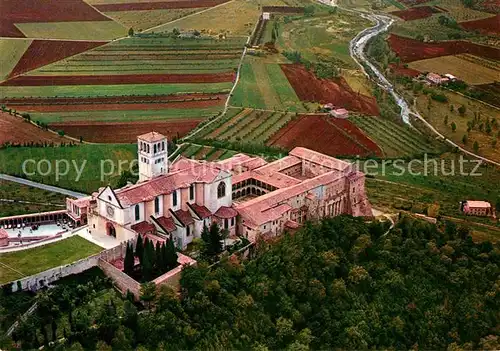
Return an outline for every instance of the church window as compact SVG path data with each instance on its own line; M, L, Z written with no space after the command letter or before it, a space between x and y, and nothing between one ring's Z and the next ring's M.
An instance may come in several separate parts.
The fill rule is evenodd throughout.
M174 207L177 206L177 192L175 189L174 192L172 194L172 204Z
M141 206L137 205L135 207L135 220L138 221L140 220L140 207Z
M225 196L226 194L226 186L224 182L220 182L217 189L217 194L218 198L221 198Z
M155 199L154 206L156 215L157 214L160 212L160 199L161 198L157 197Z
M194 190L195 190L194 188L194 184L191 184L189 190L189 196L190 200L193 200L195 195L193 194L195 193Z

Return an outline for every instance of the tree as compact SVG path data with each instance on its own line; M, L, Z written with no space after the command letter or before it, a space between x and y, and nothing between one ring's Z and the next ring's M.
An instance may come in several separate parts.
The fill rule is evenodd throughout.
M142 265L143 258L144 252L144 243L141 235L139 234L137 238L136 248L135 251L135 255L138 257L141 264Z
M492 148L496 148L497 143L497 139L493 139L491 143Z
M165 259L166 271L170 270L174 268L178 265L177 261L178 257L176 251L176 250L173 239L169 239L171 240L168 240L165 246Z
M459 114L462 116L464 116L466 112L466 107L463 105L461 105L458 109Z
M127 246L124 261L124 271L127 275L131 275L133 273L135 264L135 258L133 250L132 244L128 243Z
M130 28L128 32L128 36L134 36L134 29L132 28Z
M454 122L452 122L451 125L452 131L455 132L457 127L456 123Z
M165 268L164 259L162 248L164 245L165 244L160 244L159 240L156 244L155 250L156 262L156 268L160 274L164 273L165 272Z
M140 297L141 301L145 302L145 304L149 307L151 303L156 297L156 284L153 282L147 282L140 285Z
M479 151L479 145L477 141L475 141L473 145L473 148L476 153Z
M464 134L462 139L462 143L465 145L467 144L468 138L466 134Z
M443 122L446 127L448 124L448 115L445 115Z
M154 258L151 256L155 254L153 253L155 252L151 253L149 240L146 239L144 252L143 255L143 259L141 263L141 268L142 280L147 282L151 280L152 278L153 269L154 265Z

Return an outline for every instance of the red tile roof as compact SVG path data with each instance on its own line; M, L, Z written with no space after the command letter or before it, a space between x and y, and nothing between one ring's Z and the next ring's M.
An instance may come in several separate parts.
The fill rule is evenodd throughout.
M191 214L188 210L184 211L183 210L179 210L174 212L173 212L178 220L184 225L186 226L191 224L194 223L194 219L192 218Z
M238 212L234 209L230 207L221 206L217 211L216 210L215 216L219 218L226 219L233 218L237 216Z
M487 208L487 209L491 208L491 204L490 203L485 201L481 201L467 200L466 202L469 207L474 208Z
M131 229L138 233L143 234L156 231L155 230L155 226L149 222L143 221L142 222L135 224L131 226Z
M210 217L212 214L210 210L204 206L199 205L195 203L193 204L188 204L195 213L202 219Z
M152 201L156 196L170 194L175 190L188 187L193 183L212 183L218 175L223 172L212 164L204 163L191 168L180 170L179 171L159 176L151 180L147 181L128 187L117 190L115 193L122 206L128 206L147 201Z
M345 170L351 166L351 164L347 162L340 160L330 156L325 155L315 151L301 147L296 147L289 152L290 155L295 156L301 159L318 164L331 169L341 171Z
M138 138L147 142L155 142L163 140L165 137L165 136L159 133L153 131L153 132L148 133L138 136Z
M161 216L163 217L156 218L156 220L160 225L160 226L168 232L170 233L171 232L175 231L177 228L173 219L174 218L169 217L165 217Z

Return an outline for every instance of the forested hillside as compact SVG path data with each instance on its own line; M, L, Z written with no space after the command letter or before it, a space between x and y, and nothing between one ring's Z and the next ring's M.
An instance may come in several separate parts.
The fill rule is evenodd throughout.
M249 262L226 262L211 271L203 267L186 269L182 281L181 300L168 290L157 296L150 311L139 314L127 304L109 303L89 304L87 312L80 310L63 334L69 339L62 348L69 348L103 349L130 350L140 345L147 350L208 349L238 349L255 350L278 349L298 350L317 349L453 349L499 349L500 281L499 277L500 249L489 243L474 244L465 228L457 228L452 224L442 228L406 217L402 218L391 232L384 236L384 225L366 224L360 219L343 216L314 225L310 224L292 236L287 236L269 248L261 244L257 257Z

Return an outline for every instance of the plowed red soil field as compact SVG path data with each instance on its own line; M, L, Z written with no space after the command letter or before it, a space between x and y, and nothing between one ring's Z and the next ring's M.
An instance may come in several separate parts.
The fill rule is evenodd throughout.
M103 12L122 11L142 11L147 10L170 9L191 8L212 7L226 2L230 0L181 0L179 1L171 1L149 2L123 3L94 5L98 10Z
M412 39L391 34L388 39L391 49L396 52L403 62L410 62L425 59L449 55L468 53L479 56L496 60L500 57L500 49L492 47L475 44L470 42L460 41L447 41L427 43Z
M409 68L405 68L404 66L394 64L390 64L389 66L392 72L397 75L401 76L410 77L416 77L420 75L420 72L414 69Z
M54 98L42 98L38 97L22 98L12 98L0 99L0 104L13 105L35 105L78 104L106 104L129 103L145 103L149 102L160 103L172 101L177 101L199 99L224 99L228 96L225 94L209 94L195 93L197 94L159 95L153 96L149 95L125 96L118 96L87 98L66 98L62 97Z
M181 102L176 101L165 103L138 103L116 104L82 104L60 105L8 105L8 107L15 107L18 111L27 112L67 112L90 111L117 111L140 110L154 110L177 109L204 108L216 106L225 104L225 100L219 99L212 100L187 101Z
M60 136L48 131L45 131L25 121L19 117L9 115L8 113L0 112L0 145L7 143L13 143L20 144L32 142L37 143L51 142L58 143L63 140Z
M375 98L370 97L359 94L353 91L342 77L336 80L318 79L313 72L306 70L304 66L296 64L282 64L281 67L288 80L301 100L306 101L325 103L331 103L339 107L343 107L349 110L357 111L369 115L379 115L379 110Z
M440 11L432 7L428 6L422 6L420 7L416 7L404 10L391 12L391 14L392 14L401 18L405 20L406 21L424 18L430 17L431 16L435 13L439 13Z
M110 21L111 19L103 15L82 0L60 0L56 1L46 0L1 0L0 8L1 12L0 36L7 37L25 37L24 34L15 27L15 23L31 23L54 22L91 21Z
M8 81L4 82L0 85L13 86L48 86L71 85L102 85L125 84L144 84L167 83L208 83L229 82L233 81L235 76L234 72L224 72L226 73L206 74L147 74L135 75L131 74L123 75L99 75L93 76L89 75L73 76L19 76Z
M188 119L186 120L170 120L167 122L134 122L120 123L122 122L98 123L80 122L66 123L50 124L49 127L55 130L64 130L66 134L77 138L82 137L84 141L92 142L113 143L131 143L136 141L138 135L144 134L149 132L154 131L164 134L169 138L178 137L183 137L200 123L203 119Z
M106 44L107 41L98 42L100 41L85 41L43 40L34 40L27 49L10 74L9 78L35 69L77 54L97 47Z
M358 128L348 120L344 120L334 119L325 115L302 115L297 119L293 120L272 137L268 144L278 146L289 149L299 146L309 148L313 150L333 156L357 156L382 155L381 149Z
M460 24L461 27L467 30L477 30L483 33L495 35L500 33L500 14L497 15L492 17L472 21L462 22Z

